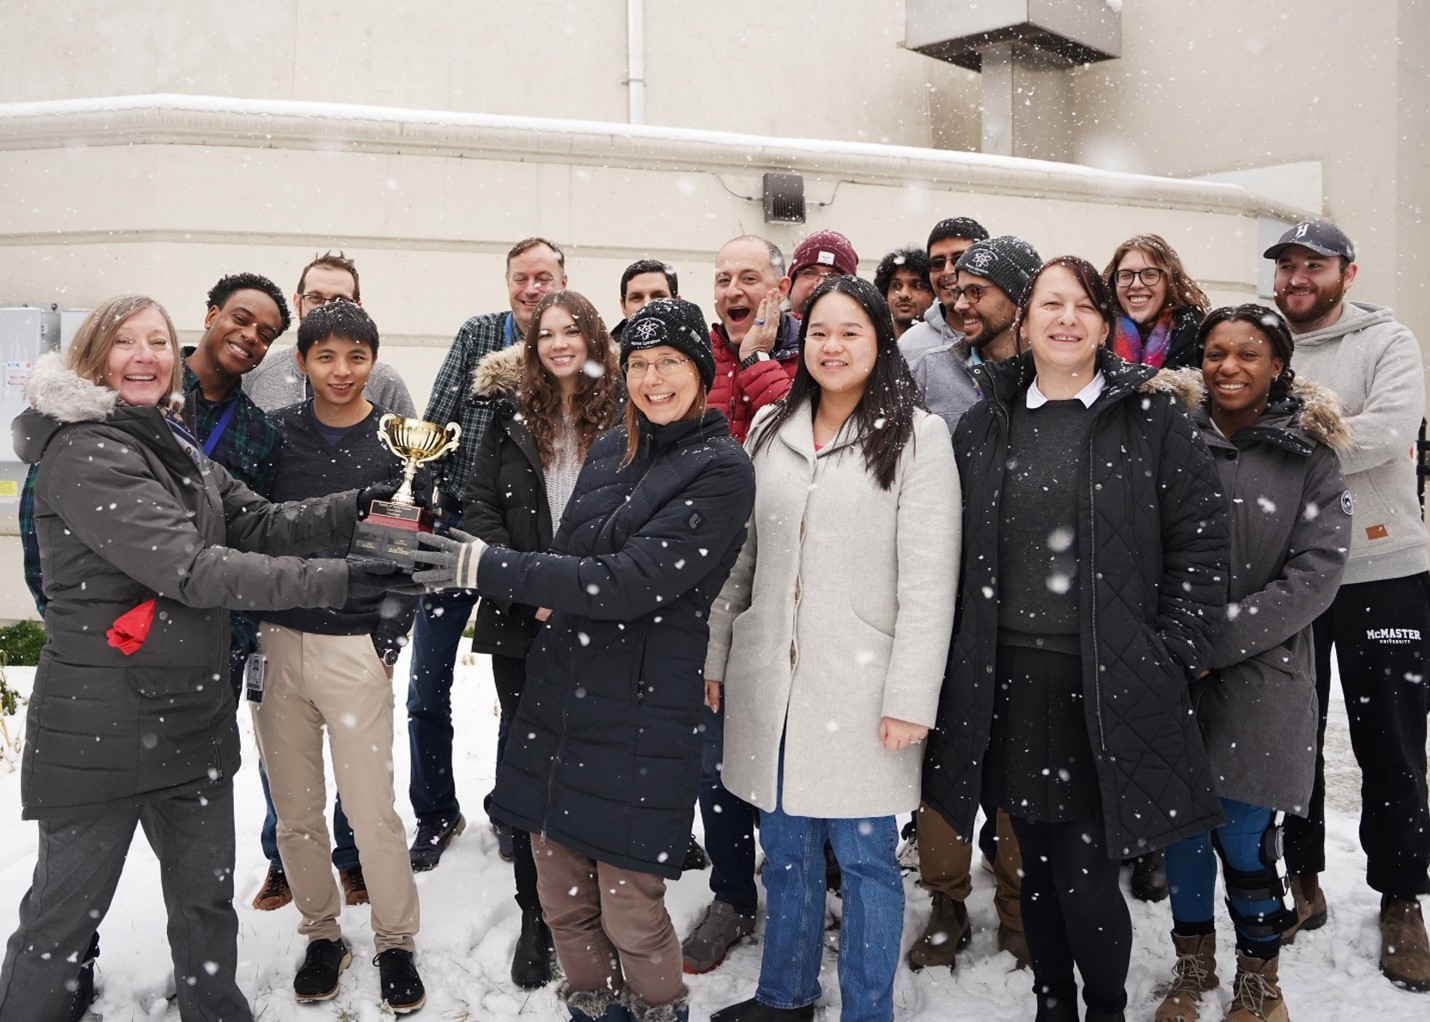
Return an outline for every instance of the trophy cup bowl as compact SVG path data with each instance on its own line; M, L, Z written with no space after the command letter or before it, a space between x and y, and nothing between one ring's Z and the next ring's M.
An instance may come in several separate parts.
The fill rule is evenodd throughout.
M416 504L413 494L413 480L420 465L436 460L457 448L461 434L460 424L448 423L445 427L423 420L389 414L381 416L378 433L379 441L403 461L403 482L390 500L373 500L366 518L356 526L349 553L384 559L409 570L414 566L411 555L417 550L416 533L434 531L431 513Z

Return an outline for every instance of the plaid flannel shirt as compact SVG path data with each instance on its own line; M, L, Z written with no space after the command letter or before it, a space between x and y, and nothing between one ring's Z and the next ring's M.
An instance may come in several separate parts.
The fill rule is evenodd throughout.
M279 440L278 430L264 412L237 385L233 388L227 401L214 403L204 399L197 375L185 363L183 372L184 422L202 445L207 441L230 402L237 402L233 416L213 450L210 459L223 467L235 478L266 499L271 492L277 468L274 456ZM258 634L257 618L247 613L234 611L230 613L231 658L236 670L248 655L257 650ZM193 350L187 347L183 353L186 358Z
M472 394L473 375L478 363L488 354L506 347L517 338L510 311L474 316L461 327L435 379L424 419L441 426L454 421L461 425L462 433L457 450L434 465L443 512L460 514L462 498L485 431L493 416L493 410L489 403L475 401Z

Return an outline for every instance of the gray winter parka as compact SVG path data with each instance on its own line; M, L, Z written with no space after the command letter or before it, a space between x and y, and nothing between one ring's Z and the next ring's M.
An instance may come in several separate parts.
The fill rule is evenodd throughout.
M1199 406L1204 392L1196 370L1164 371L1126 363L1104 348L1097 363L1106 387L1093 405L1088 450L1079 469L1079 577L1092 583L1080 586L1079 609L1085 722L1095 760L1107 853L1115 859L1145 853L1220 824L1222 817L1203 743L1190 703L1189 684L1201 674L1225 600L1227 561L1226 507L1208 450L1185 409ZM1009 463L1008 430L1010 403L1024 398L1035 372L1031 352L973 370L986 397L965 414L954 437L964 504L962 577L958 623L924 767L923 796L960 834L972 834L994 714L999 572L997 554L1003 484Z
M1354 443L1335 394L1314 384L1297 381L1291 398L1269 408L1256 425L1225 438L1211 423L1206 407L1193 415L1213 455L1230 507L1230 580L1225 616L1207 662L1213 674L1193 685L1192 696L1220 796L1301 816L1306 815L1314 779L1317 717L1311 625L1336 596L1350 543L1350 498L1336 456Z
M234 696L229 679L228 608L258 610L342 605L349 585L345 562L269 556L347 545L356 520L357 503L353 492L296 504L270 505L205 457L200 465L179 445L158 408L118 405L116 392L75 376L55 355L41 360L26 389L32 406L13 421L15 449L23 460L40 465L35 484L35 521L48 605L45 615L46 636L28 709L21 786L24 818L71 816L171 797L233 777L240 760ZM154 598L153 625L141 647L127 656L105 639L116 618Z

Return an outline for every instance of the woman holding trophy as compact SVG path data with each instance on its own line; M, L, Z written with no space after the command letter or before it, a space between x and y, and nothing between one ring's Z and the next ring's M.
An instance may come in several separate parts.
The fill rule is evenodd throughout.
M486 356L475 371L473 397L491 403L494 412L473 464L464 501L463 529L488 543L523 551L548 551L586 455L597 438L621 420L623 402L616 354L602 319L588 300L574 291L559 290L543 295L522 342ZM552 612L547 608L483 596L477 606L472 649L490 656L503 725L510 725L526 680L526 656L538 631ZM525 989L539 988L552 978L551 936L542 915L529 833L519 829L512 832L512 858L517 900L523 919L510 970L514 984Z
M549 552L511 550L465 534L420 536L416 561L434 566L412 577L434 588L473 587L485 598L552 610L527 655L525 682L489 806L492 817L531 834L540 903L567 981L561 993L575 1021L684 1019L689 1015L679 942L664 905L665 880L678 878L687 847L700 777L703 674L710 608L740 551L754 496L753 470L722 415L704 405L716 369L704 319L697 306L660 298L634 314L622 334L620 356L629 394L623 423L592 443Z

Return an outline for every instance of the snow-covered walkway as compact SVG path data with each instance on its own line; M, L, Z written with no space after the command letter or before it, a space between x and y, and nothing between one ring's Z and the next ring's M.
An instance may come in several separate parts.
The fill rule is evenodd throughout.
M417 877L424 911L418 962L428 990L428 1005L416 1018L439 1020L558 1020L566 1018L550 988L530 994L514 988L507 974L519 923L509 865L500 860L480 807L493 775L497 703L485 657L465 655L453 698L458 730L456 777L470 827L453 843L438 870ZM1359 777L1346 738L1344 709L1335 693L1327 745L1330 787L1327 890L1332 912L1327 927L1304 935L1283 955L1282 980L1295 1022L1338 1022L1351 1017L1397 1022L1430 1018L1430 997L1395 990L1378 972L1377 896L1367 888L1356 833ZM349 909L342 920L357 956L337 1000L321 1006L298 1006L291 992L292 974L303 953L294 908L262 914L247 906L265 870L257 836L263 813L247 710L241 716L247 762L237 781L240 981L260 1022L370 1022L389 1017L380 1007L367 908ZM107 1022L178 1018L164 997L170 978L156 863L141 836L135 843L113 907L102 926L101 995L94 1009ZM900 971L896 987L896 1015L900 1020L1022 1022L1034 1016L1029 975L1012 970L1012 958L996 953L991 875L979 871L969 909L977 932L956 973ZM18 772L0 767L0 933L10 934L34 864L35 825L20 821ZM1129 1020L1151 1019L1155 987L1167 975L1172 959L1168 907L1133 903L1135 942L1129 986ZM723 966L708 976L690 978L693 1021L702 1022L714 1010L752 995L760 963L760 947L753 943L737 949ZM671 888L667 900L679 933L693 925L709 896L704 874L688 874ZM908 878L905 946L921 931L928 900ZM407 777L404 693L398 686L397 776ZM1221 910L1219 956L1228 979L1234 966L1231 930ZM830 954L825 979L825 1019L836 1021L838 989ZM32 671L9 669L11 685L27 692ZM411 832L414 827L404 789L397 805ZM395 673L406 678L405 659Z

